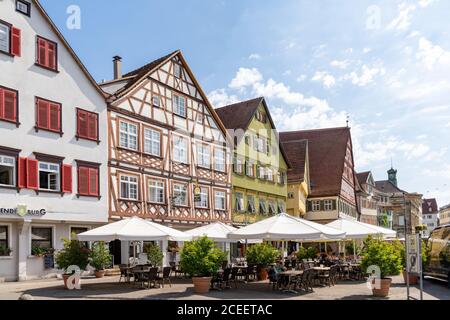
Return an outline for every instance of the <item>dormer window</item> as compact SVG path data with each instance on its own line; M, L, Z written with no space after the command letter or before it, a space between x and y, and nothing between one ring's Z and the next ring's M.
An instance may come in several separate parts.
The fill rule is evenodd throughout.
M174 74L176 78L181 78L181 66L179 64L175 63L174 64Z
M29 2L22 0L16 0L16 11L21 13L29 17L30 17L31 13L31 5Z
M153 107L160 108L160 97L156 95L155 94L152 98L152 101Z

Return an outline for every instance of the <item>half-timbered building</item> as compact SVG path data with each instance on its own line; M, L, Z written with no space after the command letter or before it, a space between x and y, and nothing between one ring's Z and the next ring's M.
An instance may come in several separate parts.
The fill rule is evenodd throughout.
M138 69L121 75L121 57L114 57L114 80L100 84L102 89L111 95L108 99L109 157L109 217L113 220L134 216L138 216L184 230L215 221L230 222L230 195L231 181L228 160L230 152L227 148L226 131L186 62L181 51L175 51Z

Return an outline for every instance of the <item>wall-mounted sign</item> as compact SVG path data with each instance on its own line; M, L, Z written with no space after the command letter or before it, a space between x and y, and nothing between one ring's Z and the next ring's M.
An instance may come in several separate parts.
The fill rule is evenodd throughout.
M18 205L17 208L0 208L0 215L7 216L18 216L22 217L29 216L43 216L47 213L46 209L30 209L25 205Z

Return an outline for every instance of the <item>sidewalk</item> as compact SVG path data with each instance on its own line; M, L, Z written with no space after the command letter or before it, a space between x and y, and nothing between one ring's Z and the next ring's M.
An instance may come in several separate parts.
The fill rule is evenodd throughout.
M275 292L271 290L271 286L267 283L260 283L238 284L238 288L229 289L222 291L212 291L205 295L195 295L192 284L189 280L174 280L171 289L168 285L160 289L141 289L130 284L118 283L119 277L110 277L101 279L82 279L82 290L70 291L63 288L62 281L57 279L17 283L0 283L0 300L16 300L24 293L32 295L37 300L71 299L82 300L112 300L145 299L172 299L189 300L228 299L251 300L334 300L338 299L349 300L375 300L365 283L349 281L341 282L333 287L315 288L315 293L293 295L289 293ZM445 283L434 280L424 280L424 300L450 300L450 291ZM401 277L394 277L389 299L394 300L406 300L406 288ZM411 296L419 298L419 291L417 287L411 289Z

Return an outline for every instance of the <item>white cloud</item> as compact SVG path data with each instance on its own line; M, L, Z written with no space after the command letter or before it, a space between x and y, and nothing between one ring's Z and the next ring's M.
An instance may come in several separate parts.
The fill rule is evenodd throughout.
M211 103L214 107L215 108L217 108L232 104L239 102L239 98L235 95L229 95L226 91L225 89L218 89L213 91L208 94L208 98Z
M418 51L416 55L416 58L421 61L422 64L429 70L433 69L436 64L440 64L450 66L450 52L445 50L441 47L432 43L432 42L423 37L419 38L419 46Z
M297 45L296 44L295 42L289 42L286 46L285 48L288 50L293 48Z
M373 49L367 47L363 49L363 53L366 54L371 52L372 50Z
M257 53L252 53L248 58L248 59L253 60L259 60L261 59L261 55Z
M419 0L419 3L418 3L420 7L426 7L433 3L439 1L437 0Z
M302 81L306 80L307 76L304 74L303 74L298 77L296 79L297 82L304 82Z
M350 65L350 61L348 60L333 60L330 64L331 66L336 67L341 69L345 69Z
M431 107L427 107L423 108L418 112L423 113L428 113L426 114L435 113L444 112L450 109L450 107L448 106L435 106Z
M243 88L258 82L262 80L263 78L260 72L255 68L250 69L246 68L239 68L239 70L236 75L234 79L230 82L229 87L233 89L243 89Z
M288 76L292 74L292 71L290 70L286 70L283 74L283 76Z
M355 85L362 87L367 85L373 82L375 76L379 75L383 75L387 72L386 71L382 66L378 66L370 67L366 65L363 65L361 69L359 74L356 72L352 72L347 74L342 77L343 80L349 80Z
M331 75L324 71L319 71L315 73L311 80L314 81L318 82L322 82L323 84L326 88L330 88L334 86L336 83L336 79Z
M407 30L411 24L411 18L412 12L413 12L418 8L414 5L409 5L405 2L402 2L398 7L399 13L397 17L393 20L391 22L387 27L386 29L389 30Z

